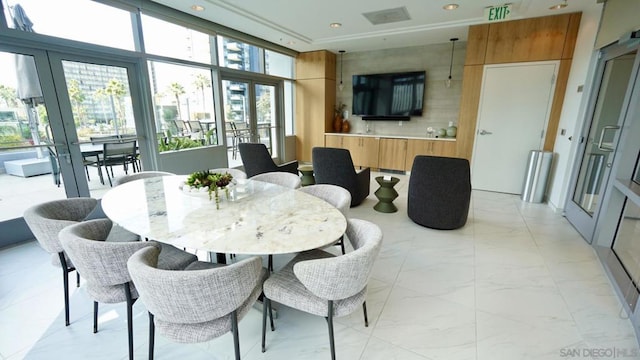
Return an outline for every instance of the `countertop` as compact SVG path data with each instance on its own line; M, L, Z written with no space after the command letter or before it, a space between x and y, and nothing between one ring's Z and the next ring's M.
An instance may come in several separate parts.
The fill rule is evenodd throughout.
M335 133L330 132L324 134L327 135L347 136L362 137L380 138L403 139L412 139L425 140L448 141L456 141L456 138L445 137L443 138L431 138L424 136L425 137L415 136L393 135L378 134L372 133Z

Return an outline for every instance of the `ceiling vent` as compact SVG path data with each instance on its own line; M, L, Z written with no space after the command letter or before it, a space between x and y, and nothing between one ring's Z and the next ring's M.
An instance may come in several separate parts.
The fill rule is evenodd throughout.
M391 23L409 20L411 19L406 8L407 7L399 7L397 8L389 9L372 12L364 13L362 15L366 18L374 25L386 24Z

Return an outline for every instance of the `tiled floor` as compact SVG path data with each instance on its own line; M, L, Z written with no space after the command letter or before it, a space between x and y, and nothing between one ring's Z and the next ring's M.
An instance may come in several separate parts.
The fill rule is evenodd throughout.
M613 352L623 359L640 359L629 355L639 350L632 328L593 250L562 217L543 204L522 203L517 196L474 191L468 224L456 231L435 231L413 224L406 216L407 177L400 175L398 213L386 214L374 212L376 185L372 184L372 195L361 205L351 210L351 216L376 222L384 232L384 244L371 279L367 299L370 327L364 328L361 311L336 321L337 355L339 359L464 360L598 358L613 358ZM59 270L51 266L48 255L33 241L0 251L0 359L127 359L125 304L101 305L99 332L92 334L92 304L82 286L71 295L71 326L64 327L62 292ZM240 323L240 344L243 359L329 359L326 322L322 319L279 306L276 331L267 333L267 352L260 352L261 312L254 308ZM232 340L229 334L204 344L173 344L159 336L156 340L156 359L230 359L234 356ZM134 307L136 358L146 358L148 326L145 305L139 301ZM286 262L287 257L277 256L276 267Z

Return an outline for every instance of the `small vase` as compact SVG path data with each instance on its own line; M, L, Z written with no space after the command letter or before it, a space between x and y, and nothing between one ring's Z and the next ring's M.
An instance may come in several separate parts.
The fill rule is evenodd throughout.
M453 122L449 122L449 125L447 129L446 128L446 133L447 137L456 137L457 133L457 127L453 125Z
M348 120L343 120L341 129L343 133L349 133L350 131L350 124Z
M342 118L339 116L335 116L333 124L333 128L334 132L339 133L341 132L342 128Z

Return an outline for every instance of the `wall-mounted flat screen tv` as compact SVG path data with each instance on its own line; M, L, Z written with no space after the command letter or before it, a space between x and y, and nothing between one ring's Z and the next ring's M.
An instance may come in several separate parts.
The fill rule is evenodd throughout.
M363 116L363 120L409 120L411 116L422 116L425 88L425 71L416 71L414 72L405 72L359 75L353 75L353 94L352 115Z

